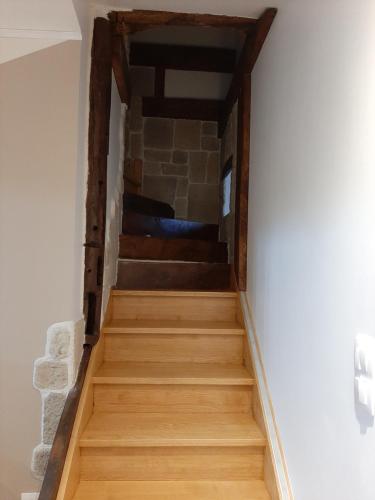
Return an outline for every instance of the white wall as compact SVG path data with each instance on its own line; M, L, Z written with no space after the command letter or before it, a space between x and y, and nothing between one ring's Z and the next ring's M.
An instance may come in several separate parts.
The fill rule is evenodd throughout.
M375 489L375 432L373 420L366 418L355 403L354 390L353 344L356 332L365 332L375 337L375 67L375 3L371 0L319 0L279 1L279 12L254 71L253 78L249 224L249 293L275 411L297 500L373 500Z
M111 104L109 142L109 153L107 165L107 191L106 224L106 247L103 286L102 320L104 317L111 287L115 285L117 278L117 261L119 253L119 235L122 231L122 206L123 184L124 152L124 134L125 112L125 104L122 104L120 98L114 75L112 73Z
M0 335L1 339L0 362L0 500L18 500L21 492L34 491L40 486L31 477L30 466L32 449L40 440L40 420L41 408L40 395L32 386L33 361L43 354L47 329L53 322L80 319L82 291L76 273L76 256L81 252L82 238L77 238L74 230L78 214L76 199L78 112L78 93L80 42L66 42L1 65L0 70Z

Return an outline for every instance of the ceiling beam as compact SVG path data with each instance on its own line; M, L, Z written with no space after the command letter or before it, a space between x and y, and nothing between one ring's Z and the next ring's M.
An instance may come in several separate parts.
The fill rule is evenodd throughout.
M254 25L257 21L256 19L243 17L237 17L220 15L189 13L182 13L162 11L134 10L130 11L115 11L111 12L110 17L111 21L116 23L118 31L125 33L132 33L148 29L159 26L195 26L224 28L234 28L246 31Z
M218 121L221 114L221 112L223 101L203 99L152 97L143 97L143 116L148 117L160 117L180 119L190 119L208 121Z
M224 73L233 73L236 63L236 51L232 49L207 47L193 46L170 45L147 43L132 43L130 51L130 65L139 66L146 66L163 67L166 69L170 69L192 71L200 71Z
M236 69L233 75L232 81L226 97L223 110L223 114L220 120L219 127L219 137L223 134L230 114L234 104L238 97L243 79L244 74L250 74L253 69L263 45L277 12L277 8L268 8L258 20L254 30L247 35L240 55Z

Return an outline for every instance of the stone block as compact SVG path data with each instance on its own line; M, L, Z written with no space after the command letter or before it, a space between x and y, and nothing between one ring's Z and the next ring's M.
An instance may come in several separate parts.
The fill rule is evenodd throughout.
M201 148L202 150L211 151L219 151L220 146L220 142L218 138L217 137L209 136L203 136L201 142Z
M185 219L187 216L187 198L176 198L175 203L175 217L178 218Z
M173 120L165 118L146 118L144 126L144 144L145 148L168 149L172 149L173 143Z
M192 120L178 119L175 125L175 148L180 149L195 150L199 150L201 145L200 143L201 133L201 122L196 120Z
M219 153L215 152L209 154L207 165L207 183L212 184L218 184L219 182L219 162L220 160Z
M203 122L202 125L202 135L211 136L217 136L217 122Z
M55 390L64 389L67 385L69 381L68 365L67 361L44 358L39 358L34 363L34 372L33 381L35 388L42 390L46 389Z
M150 67L132 66L130 70L131 87L133 96L143 96L147 97L154 96L154 87L155 73L155 69Z
M176 197L186 197L188 192L188 179L186 178L179 178L177 181Z
M173 206L175 197L177 182L176 177L168 176L157 176L145 175L143 178L143 187L142 194L147 197L153 198L153 199L167 203Z
M188 172L188 167L187 165L175 164L162 164L162 171L163 175L170 175L181 176L186 177Z
M66 394L63 392L51 392L43 397L42 402L42 440L43 444L52 444L66 399Z
M188 152L179 150L174 150L173 153L172 159L174 163L183 164L187 163L188 159Z
M201 184L192 184L189 186L188 209L188 219L205 223L218 223L219 202L219 190L217 185Z
M45 473L51 449L50 445L41 444L34 448L32 456L31 469L34 476L38 479L42 479Z
M130 138L130 144L131 158L136 159L143 158L143 137L141 133L131 133Z
M189 181L193 183L200 183L205 182L206 176L206 169L208 154L205 152L191 152L190 155Z
M64 358L70 354L71 343L74 331L74 326L72 322L60 322L62 323L57 323L50 326L47 331L47 335L46 352L47 356L58 359Z
M161 164L158 162L149 161L145 161L143 165L143 174L148 175L161 175L162 173Z
M130 130L134 132L137 131L141 131L143 127L142 104L142 98L139 96L133 96L131 100L131 104L129 112L130 114L130 118L129 122Z
M171 151L166 150L148 149L144 149L144 159L148 161L165 162L167 162L166 163L171 161Z

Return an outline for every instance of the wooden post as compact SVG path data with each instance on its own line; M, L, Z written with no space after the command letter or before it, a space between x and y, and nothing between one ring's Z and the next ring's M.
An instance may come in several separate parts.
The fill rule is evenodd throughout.
M241 88L238 103L237 153L236 190L235 223L235 245L234 266L238 289L242 291L246 290L247 278L247 240L248 218L248 206L249 172L250 138L251 87L251 74L243 74Z
M102 299L102 290L105 241L107 177L107 158L109 146L109 128L111 96L112 62L112 34L110 22L103 18L95 18L94 25L90 87L89 139L88 158L88 173L86 207L86 225L84 291L84 313L86 320L86 342L95 342L99 335Z

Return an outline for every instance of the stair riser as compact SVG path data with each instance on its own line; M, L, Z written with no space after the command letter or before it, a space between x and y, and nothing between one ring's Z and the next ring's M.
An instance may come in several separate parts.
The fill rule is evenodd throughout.
M250 413L252 391L250 386L219 386L189 385L185 386L171 385L160 386L150 385L109 385L95 384L94 389L94 411L142 413L149 412L154 413L158 412L191 413L231 413L235 412L242 413Z
M123 259L169 260L180 261L228 263L227 247L226 243L194 240L178 239L170 239L152 238L133 235L120 235L120 249L119 256Z
M221 263L206 263L202 262L196 263L192 262L186 263L154 261L156 262L128 260L120 260L118 264L117 288L125 290L227 290L230 286L230 265Z
M236 297L217 297L185 296L129 295L113 295L113 319L146 319L187 320L228 321L236 321Z
M219 480L240 480L263 479L264 455L264 449L260 447L230 447L226 448L220 447L159 448L129 448L125 449L113 448L81 448L81 480Z
M106 334L105 341L105 350L104 357L105 361L161 362L184 362L241 364L243 356L243 337L235 335L172 335L146 334Z

